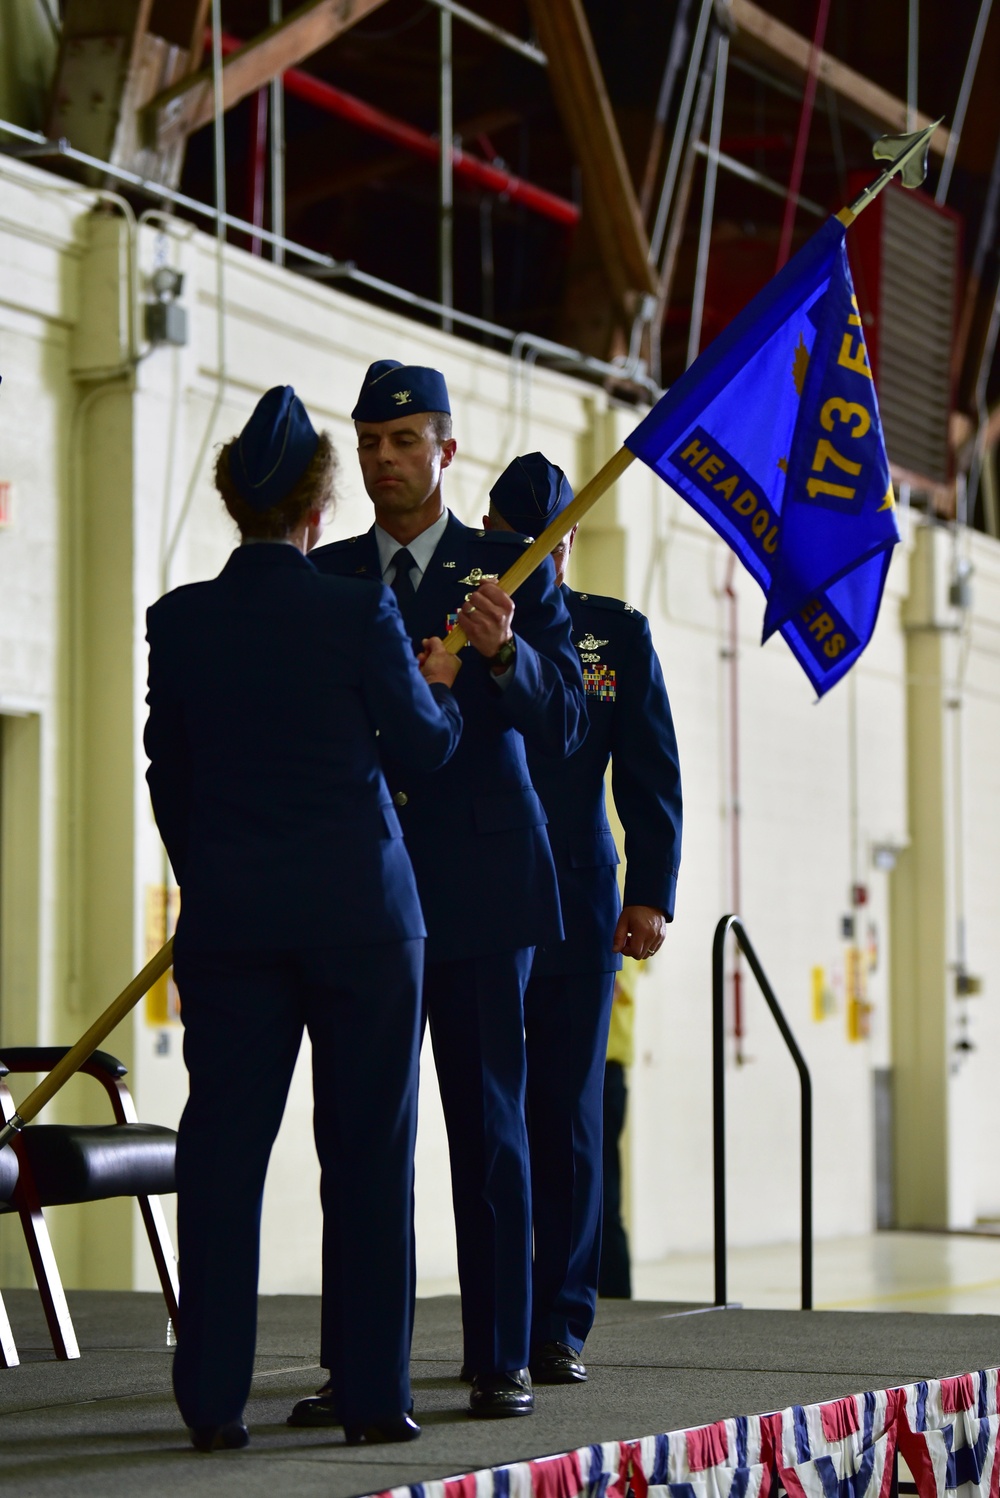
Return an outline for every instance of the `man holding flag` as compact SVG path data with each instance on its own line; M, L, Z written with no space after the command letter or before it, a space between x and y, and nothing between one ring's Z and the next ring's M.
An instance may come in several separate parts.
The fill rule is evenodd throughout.
M463 751L447 774L420 774L388 755L383 766L412 860L428 932L424 994L449 1141L462 1304L464 1364L472 1382L469 1412L480 1419L530 1415L534 1402L528 1363L530 1314L531 1232L528 1144L524 1116L525 1061L523 999L535 945L562 937L557 881L545 828L546 814L529 780L524 748L529 744L560 759L580 745L587 731L583 684L568 613L547 558L524 588L516 606L495 582L526 550L523 538L469 529L446 509L443 480L456 452L447 387L440 371L382 359L369 368L354 410L360 465L376 522L366 534L319 548L312 556L318 571L391 586L414 644L460 626L469 643L455 687L464 722ZM296 1407L293 1424L337 1424L337 1411L324 1392Z

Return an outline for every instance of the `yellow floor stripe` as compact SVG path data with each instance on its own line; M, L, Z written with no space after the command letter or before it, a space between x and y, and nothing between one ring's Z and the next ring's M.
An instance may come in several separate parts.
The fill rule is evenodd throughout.
M948 1285L929 1289L894 1292L868 1297L824 1303L816 1308L822 1310L849 1309L915 1300L944 1299L948 1297L982 1293L986 1291L1000 1290L1000 1278L969 1285Z

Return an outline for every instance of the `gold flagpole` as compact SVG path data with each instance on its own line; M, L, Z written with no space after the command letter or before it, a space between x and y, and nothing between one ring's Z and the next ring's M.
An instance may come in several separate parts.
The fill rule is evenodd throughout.
M498 581L498 586L511 595L525 581L621 475L634 459L634 455L623 446L603 466L549 526L526 548L513 565ZM467 637L459 625L455 627L444 641L445 649L456 654L467 642Z
M499 586L510 595L522 584L633 461L633 454L624 446L610 459L548 528L527 548L514 565L499 580ZM897 174L904 186L911 189L921 185L926 176L928 149L933 136L944 117L920 131L898 136L882 136L873 144L872 153L876 160L883 160L888 163L878 177L849 205L841 209L836 217L848 227ZM456 654L468 641L464 632L459 625L447 637L444 648Z
M42 1109L164 972L172 965L172 937L104 1012L22 1104L20 1110L0 1130L0 1148L7 1144ZM525 549L511 568L499 580L500 588L512 595L632 463L634 455L623 446L612 456L549 527ZM943 120L938 120L923 130L906 135L881 137L873 146L873 156L888 163L882 172L851 204L840 210L836 217L848 227L898 173L905 188L915 188L925 180L930 139ZM445 638L445 649L456 654L469 641L459 625Z
M42 1109L172 963L173 941L172 937L122 992L25 1100L13 1118L0 1129L0 1148L9 1143ZM513 593L531 574L633 461L633 455L623 446L598 472L551 525L523 551L515 563L498 582L507 593ZM447 637L446 648L455 653L468 642L460 626Z
M14 1115L0 1130L0 1149L30 1122L65 1083L88 1059L107 1036L152 986L171 967L173 955L173 940L172 936L75 1044L28 1096Z

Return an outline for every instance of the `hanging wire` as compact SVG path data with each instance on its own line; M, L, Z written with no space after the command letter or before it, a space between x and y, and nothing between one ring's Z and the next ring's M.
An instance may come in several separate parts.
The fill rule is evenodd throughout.
M684 228L685 212L697 155L702 144L701 138L711 91L718 45L718 33L711 40L704 55L690 133L679 183L675 210L672 215L660 266L659 318L654 321L657 326L662 323L669 302L675 268Z
M666 131L666 126L675 87L690 34L689 17L692 0L679 0L673 23L667 59L665 64L654 114L654 121L640 195L640 211L644 222L648 219Z
M273 233L281 238L285 236L285 121L283 76L280 71L270 82L270 172L271 229ZM269 0L269 19L272 26L281 22L283 15L283 0ZM272 256L274 263L282 265L286 262L284 244L272 243Z
M709 152L706 161L706 171L695 282L693 293L686 367L690 367L697 357L700 345L717 176L719 146L724 105L729 47L729 37L724 34L720 37L717 57Z
M990 321L977 374L975 395L978 423L976 438L969 478L968 514L973 517L986 450L985 440L989 416L987 401L987 387L1000 333L1000 274L998 279Z
M650 238L650 259L655 263L659 261L688 125L698 79L699 69L712 10L712 0L702 0L702 4L672 142L653 229Z
M453 40L452 17L450 11L443 9L439 13L440 60L439 65L440 152L439 157L439 297L444 307L451 308L454 301L453 272L454 188L453 62ZM453 329L452 319L446 313L441 320L442 329L448 333Z
M939 207L945 203L956 158L972 87L993 0L981 0L977 21L964 72L958 100L935 196L935 202Z
M171 566L201 478L218 415L224 400L227 384L225 321L226 315L225 295L226 205L224 110L222 53L221 0L212 0L212 59L214 116L213 127L216 228L216 388L210 412L190 475L183 503L161 562L161 590L165 592L169 588Z

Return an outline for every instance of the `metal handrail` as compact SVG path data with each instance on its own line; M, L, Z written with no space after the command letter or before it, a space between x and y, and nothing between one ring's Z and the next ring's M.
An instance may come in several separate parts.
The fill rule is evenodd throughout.
M721 918L716 928L713 947L713 1126L715 1306L725 1306L727 1269L726 1223L724 962L726 939L731 931L745 956L799 1073L801 1092L801 1303L803 1311L813 1308L812 1180L812 1094L809 1070L741 921L734 913Z

